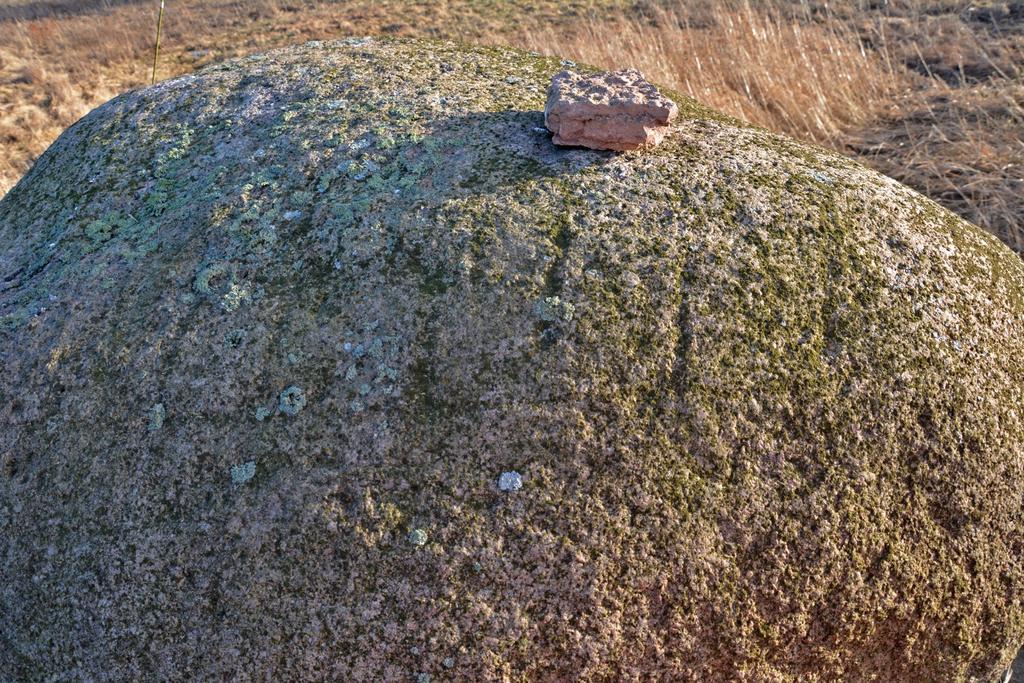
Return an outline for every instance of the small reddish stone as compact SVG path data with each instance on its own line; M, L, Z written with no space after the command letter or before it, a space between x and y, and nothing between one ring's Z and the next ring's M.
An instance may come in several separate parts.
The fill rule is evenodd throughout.
M581 146L595 149L623 151L656 146L662 141L670 128L668 124L678 113L677 105L662 94L635 69L584 75L569 71L558 72L552 79L545 108L545 125L554 133L553 143L565 146Z

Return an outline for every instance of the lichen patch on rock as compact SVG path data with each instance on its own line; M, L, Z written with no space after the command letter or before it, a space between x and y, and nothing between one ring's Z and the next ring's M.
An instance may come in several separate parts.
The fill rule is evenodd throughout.
M305 406L307 401L305 393L301 388L293 385L288 387L282 391L279 397L278 407L281 412L287 415L297 415Z
M522 476L517 472L513 471L506 471L501 474L498 480L498 489L504 492L514 492L519 490L522 488L523 484Z

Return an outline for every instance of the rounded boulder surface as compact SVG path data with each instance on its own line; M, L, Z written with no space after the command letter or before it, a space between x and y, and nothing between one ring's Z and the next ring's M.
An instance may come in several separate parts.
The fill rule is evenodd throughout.
M435 43L352 39L284 49L218 65L118 97L71 126L0 203L0 676L2 680L915 681L986 680L1008 664L1023 630L1024 265L995 239L905 187L840 156L737 123L670 92L680 109L663 144L650 152L621 154L554 147L542 119L546 87L560 62L516 51ZM495 485L504 472L521 473L524 486L511 494Z

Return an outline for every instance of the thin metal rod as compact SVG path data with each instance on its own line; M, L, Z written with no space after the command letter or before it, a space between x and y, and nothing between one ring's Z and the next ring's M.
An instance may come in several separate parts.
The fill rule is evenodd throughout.
M161 0L159 10L155 44L151 82L151 84L155 84L161 37L162 23L164 14L165 0Z

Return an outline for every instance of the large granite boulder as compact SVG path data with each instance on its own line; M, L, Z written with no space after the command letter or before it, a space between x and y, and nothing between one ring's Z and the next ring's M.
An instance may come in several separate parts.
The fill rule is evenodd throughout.
M542 121L545 91L560 62L510 50L368 40L310 44L234 61L118 97L68 129L0 205L0 680L65 681L184 680L371 681L954 681L986 678L1006 666L1024 630L1024 486L1024 265L994 238L897 183L842 157L741 125L673 94L681 112L656 150L621 154L554 147Z

